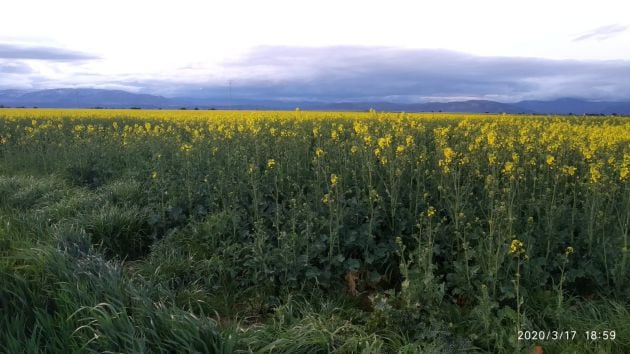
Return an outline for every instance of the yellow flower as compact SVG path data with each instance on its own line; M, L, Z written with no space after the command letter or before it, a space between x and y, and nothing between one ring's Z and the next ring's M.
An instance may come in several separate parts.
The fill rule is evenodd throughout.
M455 151L451 148L450 147L446 147L443 151L444 156L446 163L450 163L455 156L456 155Z
M511 243L510 245L509 252L510 255L522 254L525 252L524 248L524 244L519 240L518 239L514 239Z
M447 174L451 171L448 163L444 160L440 159L438 162L438 165L445 174Z
M488 133L487 137L487 141L489 146L494 146L496 141L496 136L497 136L495 132L493 131L492 131Z
M546 163L548 166L552 166L554 164L555 158L555 157L551 155L547 155L546 159Z
M356 134L364 134L368 132L368 126L364 124L358 123L360 122L356 122L353 124L353 128Z
M497 160L497 158L495 154L494 153L490 153L489 155L488 153L488 162L491 166L496 164Z
M430 206L426 212L426 214L428 218L432 218L434 215L435 217L436 209L432 206Z
M358 147L356 146L352 146L350 151L351 151L352 154L356 154L358 151Z
M324 195L322 199L322 202L325 204L329 204L332 200L332 199L329 193L328 193L324 194Z
M511 174L511 173L513 170L514 166L513 162L508 161L508 162L505 163L503 168L502 171L505 174Z
M388 133L385 137L379 138L377 142L380 148L383 149L387 147L391 144L392 136L389 134Z
M331 186L336 186L338 184L339 178L336 174L331 174L330 179Z
M452 148L448 147L447 147L443 149L443 151L444 159L440 159L438 162L438 166L441 168L444 173L448 173L451 171L450 166L451 163L453 159L456 155L456 153Z
M574 175L576 171L576 167L572 166L569 166L565 165L561 168L561 172L566 175L571 176L573 176Z
M624 167L620 170L619 179L622 180L627 180L630 175L630 170L628 167Z
M590 175L590 180L592 183L596 183L600 180L602 176L600 171L599 170L598 166L594 165L591 165L589 169Z
M593 155L593 151L587 148L583 148L582 151L582 153L584 157L586 160L590 160L591 159Z
M183 152L187 153L188 152L192 149L192 145L190 144L185 143L180 146L180 150Z
M448 135L450 130L450 126L442 128L436 128L433 130L436 137L439 138L444 138Z
M567 248L566 246L565 252L566 256L568 256L574 253L574 251L573 247L569 246Z
M155 171L154 170L151 174L151 178L154 179L156 179L158 177L158 173Z
M315 154L317 158L319 158L324 155L324 150L320 148L318 148L315 150Z
M267 164L267 168L269 169L273 169L275 167L276 163L275 159L268 159Z
M396 150L396 154L398 155L402 155L405 151L405 147L402 145L398 145L400 146L397 146Z
M380 198L379 194L377 193L379 192L374 189L370 189L369 194L369 198L371 202L375 202L379 200Z

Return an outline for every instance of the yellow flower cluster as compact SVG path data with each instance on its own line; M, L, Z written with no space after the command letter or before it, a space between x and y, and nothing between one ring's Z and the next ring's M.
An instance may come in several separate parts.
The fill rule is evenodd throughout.
M352 160L367 166L375 162L377 168L387 168L397 175L414 169L413 164L434 163L433 169L450 176L470 175L479 177L500 174L512 179L541 178L541 174L531 171L545 168L547 178L555 174L570 177L575 183L588 184L598 188L605 184L630 182L630 121L620 117L597 118L471 115L358 112L258 112L236 111L102 110L0 109L0 146L22 145L40 141L62 144L107 142L119 145L122 152L134 143L156 139L168 139L181 153L188 154L198 150L200 156L209 151L214 156L231 153L226 144L249 141L266 149L270 147L311 146L317 159L328 155L334 161L339 153L348 152ZM274 169L275 161L266 167ZM464 174L452 173L456 169Z
M509 254L512 255L520 255L525 253L524 243L517 239L513 239L511 243L509 249Z
M186 153L191 151L193 145L185 143L180 146L180 149L181 151Z
M331 174L330 179L330 183L332 187L338 186L337 185L339 181L339 177L335 174Z

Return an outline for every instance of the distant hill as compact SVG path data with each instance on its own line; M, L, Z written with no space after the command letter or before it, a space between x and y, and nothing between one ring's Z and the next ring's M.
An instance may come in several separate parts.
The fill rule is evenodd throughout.
M509 104L485 100L476 100L445 102L432 102L416 104L403 104L387 102L346 102L309 106L304 106L307 108L321 110L362 111L372 108L377 110L384 111L427 112L497 113L552 114L574 114L578 115L589 114L609 114L630 115L630 102L597 102L566 98L550 101L523 101Z
M514 105L484 100L468 100L470 101L437 102L405 104L386 102L345 102L311 106L306 105L305 108L310 108L320 110L362 111L372 108L381 111L429 112L459 112L482 113L486 112L491 113L532 113L531 111Z
M119 90L89 89L48 89L50 90L30 91L26 91L8 90L0 91L0 104L6 106L19 107L23 106L30 107L65 108L90 108L94 107L115 108L128 108L132 107L153 108L158 108L171 106L174 102L170 99L159 96L144 94L137 94Z
M534 112L541 113L570 114L576 114L580 115L585 114L613 114L613 113L626 115L630 115L630 102L606 102L588 101L571 98L564 98L551 101L522 101L514 104Z
M182 108L253 109L269 109L290 110L299 107L303 109L318 110L365 111L371 108L381 111L430 112L503 113L552 114L608 114L630 115L630 102L606 102L590 101L572 98L564 98L548 101L524 101L513 103L503 103L486 100L475 100L448 102L413 103L407 104L382 101L368 102L298 102L275 100L234 100L223 98L208 99L183 97L171 98L147 94L132 93L120 90L88 89L51 89L35 91L0 90L0 105L7 107L75 108L92 108L96 107L109 108L163 108L167 109Z
M423 105L423 110L428 111L460 112L476 112L481 113L485 112L496 113L533 113L528 110L515 105L486 100L470 100L468 101L437 103L427 103Z

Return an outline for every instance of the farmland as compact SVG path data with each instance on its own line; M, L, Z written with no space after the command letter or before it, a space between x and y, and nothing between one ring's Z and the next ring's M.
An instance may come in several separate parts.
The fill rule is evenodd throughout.
M630 352L630 119L623 117L589 117L386 113L194 111L0 109L0 352L331 352L362 353L473 352L519 352L541 344L547 352ZM519 340L519 332L575 332L575 338ZM600 339L588 339L587 331L598 331Z

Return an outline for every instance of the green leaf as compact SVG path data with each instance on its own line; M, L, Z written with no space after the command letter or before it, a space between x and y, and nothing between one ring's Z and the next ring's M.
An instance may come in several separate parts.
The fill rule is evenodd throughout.
M361 265L360 261L357 259L349 258L351 259L347 259L345 262L346 269L353 270L358 270Z

